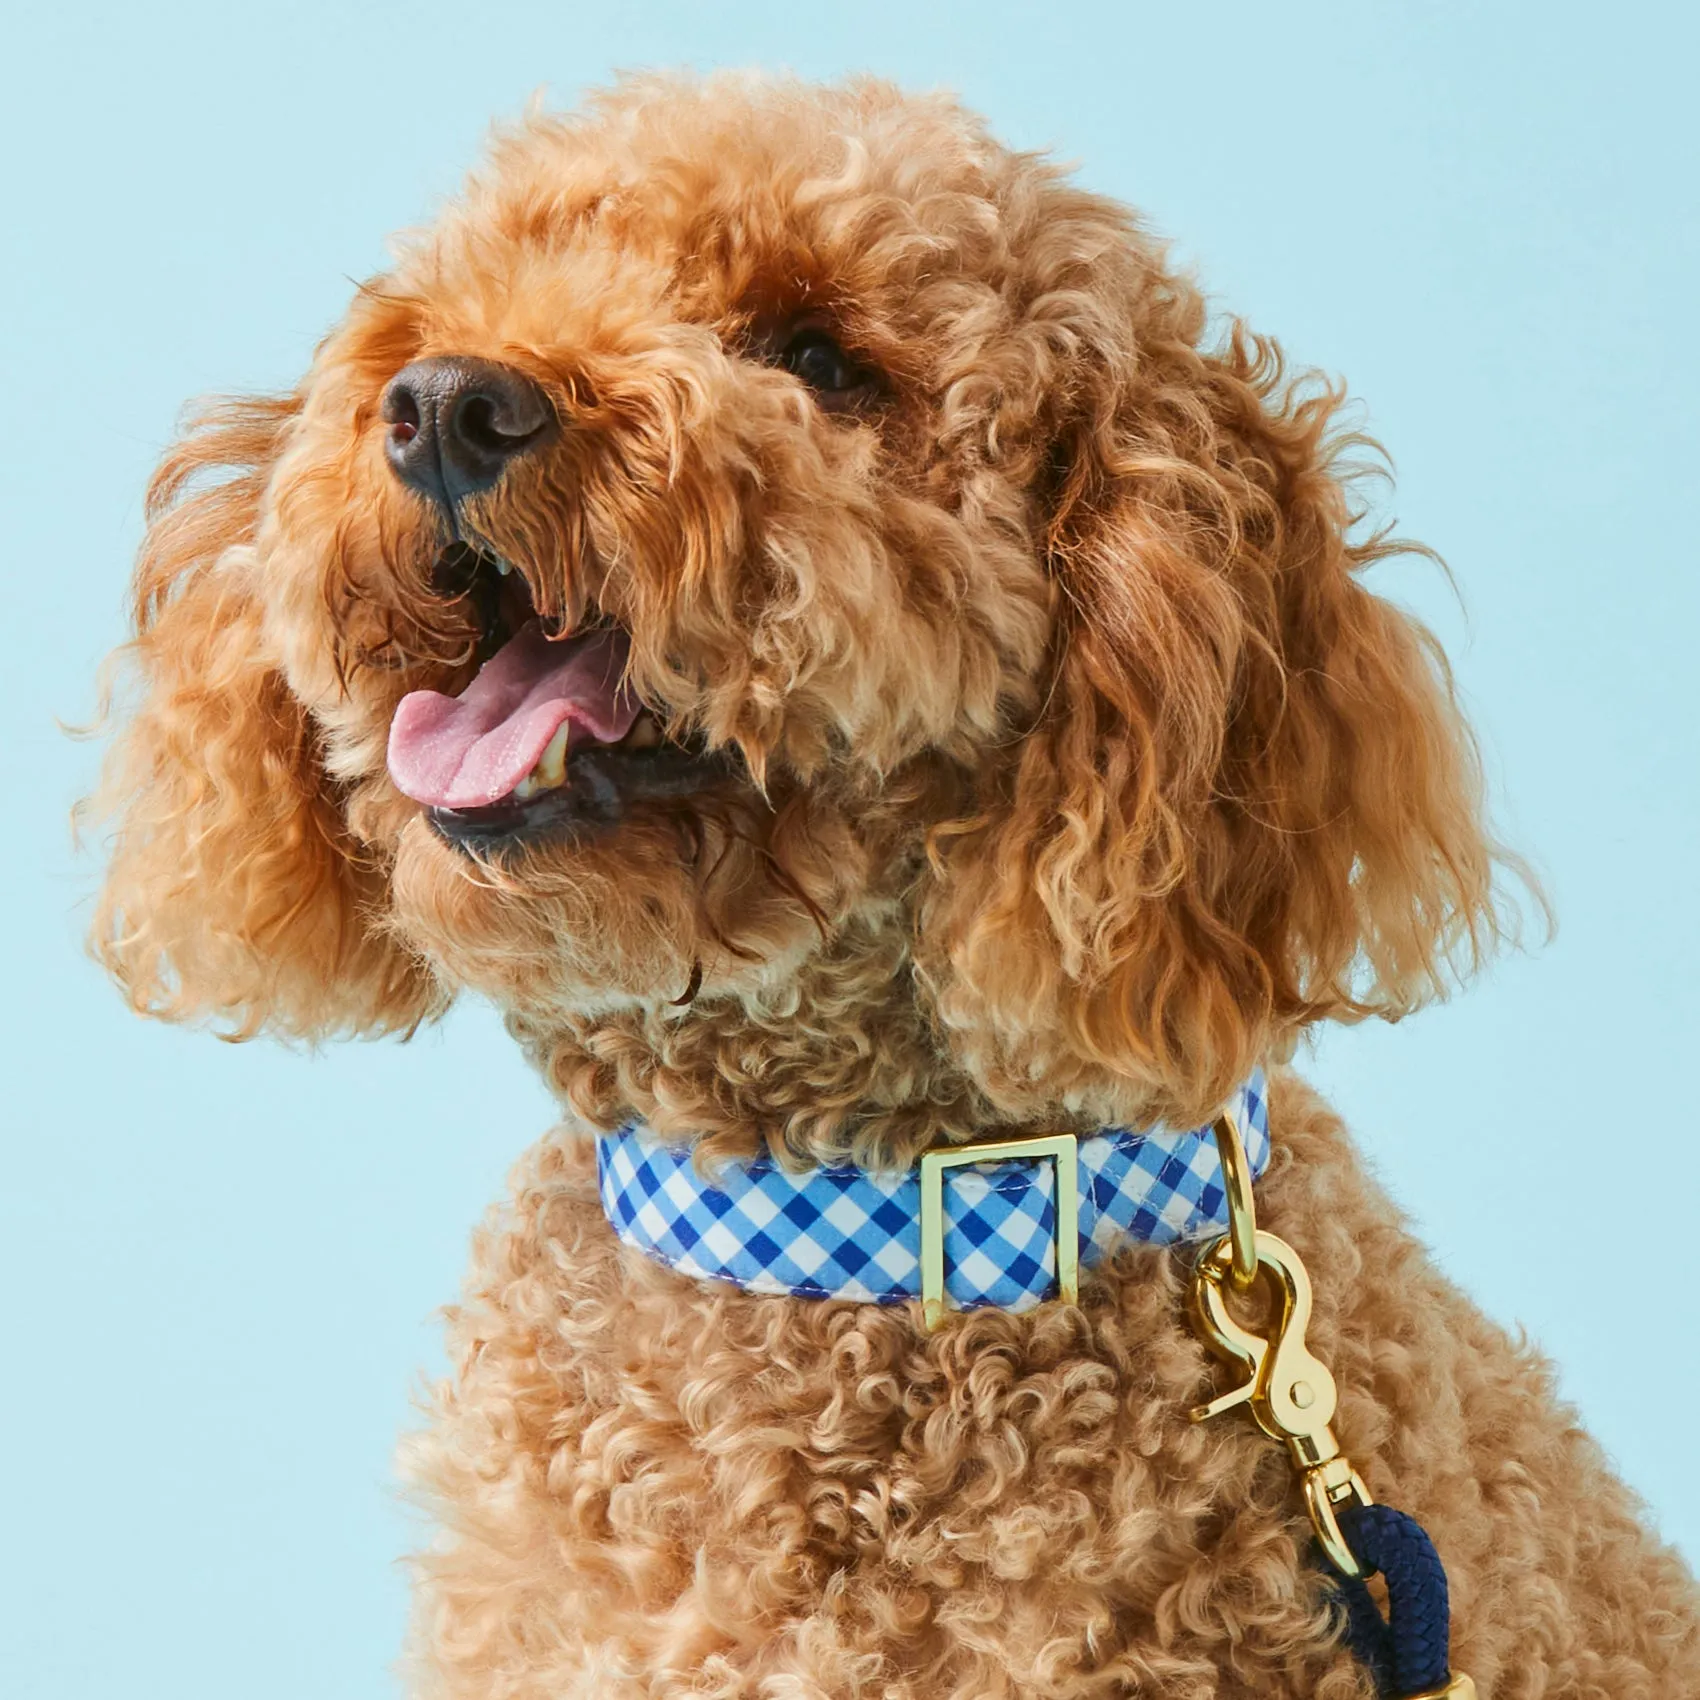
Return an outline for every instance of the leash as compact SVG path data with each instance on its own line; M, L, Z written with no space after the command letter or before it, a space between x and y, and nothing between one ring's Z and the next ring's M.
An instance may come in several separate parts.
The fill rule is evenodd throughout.
M1374 1675L1382 1700L1477 1700L1473 1681L1449 1667L1449 1603L1445 1571L1433 1544L1414 1518L1373 1501L1357 1471L1341 1451L1331 1427L1338 1391L1330 1370L1310 1351L1305 1338L1312 1311L1312 1288L1300 1257L1285 1241L1256 1227L1251 1171L1235 1116L1226 1112L1214 1123L1229 1219L1228 1230L1204 1249L1196 1265L1191 1297L1195 1321L1209 1349L1245 1376L1241 1384L1190 1412L1201 1423L1244 1404L1264 1433L1287 1444L1322 1557L1336 1579L1346 1644ZM1263 1331L1237 1321L1229 1307L1230 1294L1245 1302L1260 1288L1274 1321ZM1369 1574L1382 1574L1389 1597L1385 1620L1365 1584Z
M1384 1695L1398 1697L1447 1696L1468 1700L1476 1692L1468 1677L1452 1676L1448 1667L1449 1609L1446 1573L1430 1538L1414 1518L1385 1505L1354 1505L1339 1513L1338 1521L1351 1549L1364 1569L1384 1575L1390 1602L1389 1616L1384 1620L1362 1580L1341 1577L1337 1586L1347 1616L1346 1643L1370 1670Z

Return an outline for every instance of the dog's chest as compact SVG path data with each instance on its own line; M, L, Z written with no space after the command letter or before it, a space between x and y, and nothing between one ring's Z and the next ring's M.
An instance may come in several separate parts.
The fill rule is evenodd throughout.
M543 1148L509 1226L481 1241L479 1300L459 1314L465 1364L445 1414L468 1456L450 1491L508 1527L503 1544L516 1555L502 1585L528 1596L560 1635L619 1652L622 1668L651 1670L682 1657L735 1659L753 1671L794 1655L814 1669L876 1643L908 1669L955 1672L994 1624L1001 1672L1059 1658L1086 1671L1164 1634L1178 1590L1253 1588L1275 1541L1290 1560L1285 1597L1274 1605L1288 1648L1317 1638L1321 1579L1301 1575L1284 1458L1248 1433L1201 1430L1186 1418L1208 1372L1183 1308L1185 1265L1173 1252L1134 1250L1093 1286L1085 1308L1053 1307L1021 1317L983 1311L935 1336L919 1331L911 1310L756 1297L684 1279L618 1244L601 1213L589 1149L565 1143ZM441 1493L441 1446L430 1463Z

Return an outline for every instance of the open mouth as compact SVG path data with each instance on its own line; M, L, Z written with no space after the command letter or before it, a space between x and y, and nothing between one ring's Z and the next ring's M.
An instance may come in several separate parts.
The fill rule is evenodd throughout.
M451 575L481 621L480 668L458 696L425 689L405 696L392 717L388 748L388 771L400 791L426 807L431 824L446 840L468 849L581 834L618 825L635 802L687 796L728 775L730 758L701 744L668 739L661 717L640 700L626 682L631 639L621 626L601 614L562 637L550 637L538 615L523 573L491 554L456 543L439 558L437 578Z

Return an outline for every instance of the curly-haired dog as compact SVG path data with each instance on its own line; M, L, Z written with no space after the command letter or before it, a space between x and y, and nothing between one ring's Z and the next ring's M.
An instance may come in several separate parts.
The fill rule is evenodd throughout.
M1282 1449L1242 1418L1193 1424L1188 1408L1220 1386L1184 1306L1194 1252L1125 1240L1089 1273L1077 1303L967 1310L928 1332L918 1304L767 1295L662 1265L614 1231L599 1190L598 1139L636 1121L656 1143L694 1141L698 1173L906 1172L925 1148L986 1136L1199 1126L1266 1064L1274 1153L1256 1194L1262 1221L1303 1252L1317 1289L1309 1339L1342 1388L1336 1430L1374 1495L1422 1519L1451 1572L1454 1658L1496 1700L1700 1694L1696 1589L1555 1396L1548 1370L1438 1275L1325 1107L1282 1064L1311 1023L1410 1011L1504 930L1475 754L1430 636L1361 581L1393 545L1355 530L1332 389L1286 378L1275 345L1238 327L1212 340L1201 296L1125 210L995 141L949 100L745 79L654 79L505 135L464 199L358 296L294 395L207 410L158 473L135 589L137 704L119 734L99 804L115 832L95 947L141 1011L288 1034L410 1032L465 987L492 997L565 1106L566 1124L525 1159L452 1320L458 1367L410 1461L445 1530L421 1563L418 1680L438 1696L1321 1696L1364 1696Z

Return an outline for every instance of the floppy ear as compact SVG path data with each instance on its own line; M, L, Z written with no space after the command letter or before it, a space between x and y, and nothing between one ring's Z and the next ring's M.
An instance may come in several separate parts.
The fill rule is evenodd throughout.
M985 774L979 815L934 835L934 884L923 908L919 958L960 1056L996 1102L1016 1111L1063 1099L1110 1116L1132 1103L1187 1118L1208 1116L1257 1060L1289 1048L1300 1027L1323 1018L1396 1017L1444 990L1451 972L1473 966L1500 931L1492 884L1500 852L1483 827L1480 765L1437 643L1419 623L1364 588L1362 570L1400 547L1379 537L1357 543L1332 420L1342 396L1284 380L1278 348L1236 326L1218 353L1197 349L1204 309L1188 287L1146 284L1140 322L1085 301L1042 505L1059 610L1043 708L1010 762Z
M383 896L384 878L350 835L321 766L315 728L268 654L251 579L256 521L267 478L298 405L294 400L240 400L218 404L201 415L159 468L148 492L148 529L134 583L135 640L121 653L139 676L140 700L114 738L98 793L83 812L113 826L110 860L91 933L91 949L142 1012L174 1020L214 1017L240 1038L266 1028L298 1037L411 1028L433 1007L430 977L373 924ZM192 478L219 469L228 477L191 491Z

